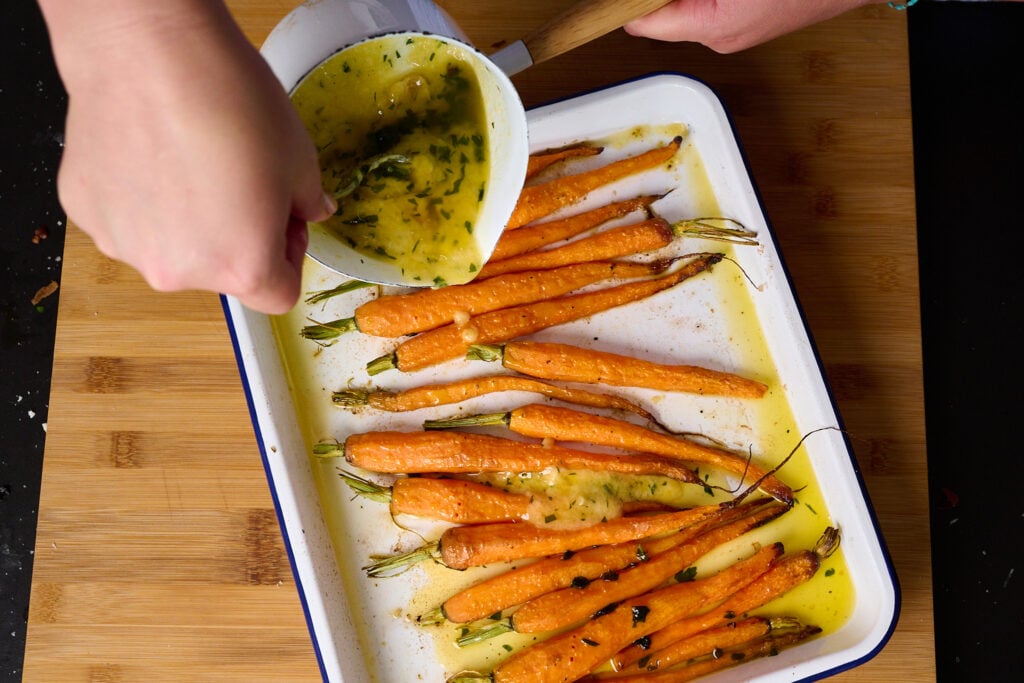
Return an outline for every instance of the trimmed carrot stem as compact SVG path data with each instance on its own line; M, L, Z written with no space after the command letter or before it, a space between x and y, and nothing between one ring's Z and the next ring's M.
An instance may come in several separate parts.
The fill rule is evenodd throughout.
M563 296L486 313L473 318L465 325L447 325L416 336L399 345L393 353L370 361L366 370L372 375L394 367L404 372L411 372L464 356L470 345L503 342L557 325L588 317L607 310L648 298L711 268L722 259L722 254L701 254L673 272L656 278L623 284L592 291Z
M505 228L514 229L551 214L558 210L578 203L594 190L631 175L653 168L669 161L678 151L682 142L682 137L676 137L669 144L577 174L564 176L542 183L525 187Z
M504 368L540 379L628 387L638 387L658 390L748 398L761 398L767 390L766 384L734 374L690 365L661 364L638 358L565 344L528 341L514 341L499 345L472 345L466 355L472 359L492 361L500 360Z

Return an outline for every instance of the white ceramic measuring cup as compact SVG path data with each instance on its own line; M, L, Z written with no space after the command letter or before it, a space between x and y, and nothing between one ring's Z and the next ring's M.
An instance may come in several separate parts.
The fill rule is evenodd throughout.
M525 177L529 151L528 131L524 107L509 75L574 48L619 27L631 19L666 4L668 0L583 0L524 38L489 57L476 50L450 16L430 0L308 0L286 16L268 36L260 51L285 89L291 92L311 70L340 50L368 38L396 32L418 32L456 41L467 49L465 53L474 66L482 93L489 134L490 179L473 234L484 262L489 257L514 208ZM327 231L323 226L311 222L308 255L331 270L367 282L407 286L423 286L429 282L407 278L401 268L385 260L367 258Z

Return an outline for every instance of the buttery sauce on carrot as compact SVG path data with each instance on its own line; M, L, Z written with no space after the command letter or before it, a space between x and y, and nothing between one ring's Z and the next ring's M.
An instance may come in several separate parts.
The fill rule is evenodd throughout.
M487 130L481 89L463 48L431 37L400 34L363 41L336 54L308 74L292 93L292 100L317 146L325 189L336 196L340 210L324 223L330 232L368 258L395 262L411 279L435 286L468 282L483 263L474 235L474 225L489 177Z

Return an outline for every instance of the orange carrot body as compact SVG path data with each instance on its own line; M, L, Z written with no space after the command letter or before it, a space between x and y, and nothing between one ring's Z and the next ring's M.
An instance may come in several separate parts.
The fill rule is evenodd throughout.
M525 187L505 229L514 229L551 214L559 209L576 204L594 190L626 177L668 162L680 149L682 138L676 138L667 145L630 157L616 161L582 173L556 178L547 182Z
M503 349L502 366L520 373L543 379L647 388L658 390L752 398L762 397L767 389L767 385L730 373L717 371L689 365L664 365L637 358L563 344L526 341L508 342Z
M605 205L568 217L505 232L498 241L489 260L497 261L545 247L556 242L574 237L613 219L620 218L636 211L646 210L659 196L642 196Z
M590 284L613 278L633 278L654 275L658 272L653 265L604 262L594 262L568 265L562 268L533 273L520 272L490 279L435 289L421 289L412 293L383 296L360 305L355 311L356 324L360 332L374 336L397 337L424 331L451 323L458 312L474 315L506 307L557 297Z
M567 159L594 156L600 154L605 148L588 144L580 144L553 150L547 150L529 155L526 178L531 179L554 164Z
M632 644L614 656L613 661L616 670L624 670L635 663L639 668L660 667L660 652L674 643L710 628L730 624L737 616L757 608L812 578L820 567L821 557L812 550L802 550L783 558L767 572L749 585L738 591L716 608L698 615L677 621L657 631L651 632L646 649Z
M441 607L446 617L457 624L484 618L507 608L524 603L534 598L570 586L576 578L593 579L609 571L623 568L646 557L655 556L690 541L714 526L735 520L762 506L766 500L758 500L732 508L722 507L705 521L690 526L670 535L585 549L573 554L548 557L489 578L471 586L450 597Z
M638 563L616 574L613 580L598 580L579 588L571 587L543 595L524 604L511 616L515 631L522 633L538 633L556 630L579 622L605 606L654 589L713 549L781 515L788 507L777 504L762 509L754 514L701 534L692 540L656 555L647 561Z
M575 450L557 446L548 447L538 443L527 443L488 435L457 432L403 432L379 431L350 435L344 442L344 457L349 463L366 470L384 473L428 473L539 472L551 467L641 475L659 475L690 483L700 483L700 479L693 471L677 462L657 456L628 455L624 456Z
M633 517L622 517L577 528L553 529L523 524L505 523L483 524L453 527L444 532L438 542L442 561L449 568L460 569L528 558L535 558L602 545L620 543L669 532L702 522L717 511L718 506L705 506L681 511Z
M674 237L671 225L662 218L652 218L639 222L608 229L591 236L578 239L562 246L529 252L499 260L490 260L480 271L477 278L484 279L508 273L551 269L569 264L611 259L657 250L670 244Z
M561 441L578 442L642 452L647 452L673 458L710 465L743 477L744 482L751 484L759 481L759 488L786 504L793 503L793 493L790 487L773 475L768 475L763 469L728 451L703 445L675 436L653 431L644 427L613 418L586 413L553 405L531 404L509 412L509 428L518 434L540 438L553 438Z
M358 395L365 404L379 410L390 412L406 412L424 408L457 403L488 394L509 391L530 392L571 403L593 407L628 411L648 420L655 420L650 413L635 403L617 395L598 393L576 388L558 386L532 378L515 375L493 375L467 378L441 384L422 385L396 392L382 391L363 392L353 391L336 392L335 403L346 403L336 397Z
M472 318L465 326L447 325L416 336L399 345L395 352L394 366L405 372L426 368L464 355L471 344L499 343L557 325L588 317L592 315L650 297L710 268L721 260L721 255L713 254L698 257L672 273L651 279L627 283L592 291L569 295L489 312Z
M781 544L774 544L706 579L677 584L624 601L608 612L595 617L580 626L561 633L514 654L494 670L494 683L566 683L581 678L605 661L623 646L662 628L687 615L707 608L747 585L770 568L782 552Z
M392 487L390 508L392 515L406 514L455 523L468 524L520 520L527 516L530 503L528 495L513 493L488 485L462 480L419 477L397 479Z

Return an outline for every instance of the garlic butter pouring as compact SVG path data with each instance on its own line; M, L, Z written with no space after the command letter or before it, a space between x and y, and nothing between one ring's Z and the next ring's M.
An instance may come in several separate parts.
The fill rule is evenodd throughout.
M390 269L397 275L389 281L345 269L347 275L390 284L437 286L469 282L480 268L513 206L498 213L500 225L494 230L495 217L482 211L492 184L492 174L509 172L492 158L493 137L508 134L489 121L476 53L461 43L436 36L413 33L398 33L365 40L335 54L312 70L293 91L292 100L316 145L325 189L338 200L338 213L322 223L310 225L352 249L361 264ZM483 220L494 239L477 238Z

